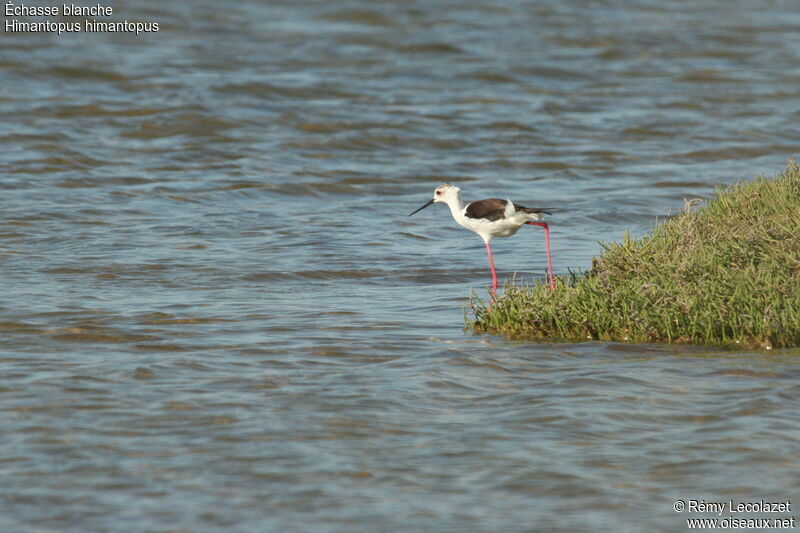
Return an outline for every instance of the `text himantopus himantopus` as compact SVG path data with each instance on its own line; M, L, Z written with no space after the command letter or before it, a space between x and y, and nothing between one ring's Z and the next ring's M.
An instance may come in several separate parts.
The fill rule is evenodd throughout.
M539 226L544 228L549 281L551 289L555 288L550 250L549 227L547 222L539 221L542 214L552 214L543 209L527 208L507 200L493 198L472 202L464 206L462 201L460 188L446 182L435 189L433 199L408 215L410 216L435 203L441 202L447 204L451 211L453 217L458 224L478 234L485 243L492 275L492 294L496 293L498 283L491 250L490 242L493 237L508 237L514 235L522 225L526 224Z

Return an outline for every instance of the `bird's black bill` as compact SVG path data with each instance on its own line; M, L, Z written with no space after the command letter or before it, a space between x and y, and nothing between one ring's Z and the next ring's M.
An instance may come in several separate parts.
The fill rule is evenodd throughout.
M421 207L409 214L408 216L410 216L433 204L434 202L434 200L432 199Z

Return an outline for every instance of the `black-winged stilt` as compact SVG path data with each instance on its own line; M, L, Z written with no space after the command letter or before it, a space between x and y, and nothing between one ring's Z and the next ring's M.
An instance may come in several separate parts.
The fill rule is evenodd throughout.
M498 283L491 250L490 242L493 237L508 237L514 235L522 225L526 224L539 226L544 228L549 280L551 289L555 289L550 250L549 227L547 222L539 221L542 214L552 214L544 209L529 208L513 203L509 200L494 198L472 202L464 206L462 201L460 188L447 183L437 186L432 200L408 215L408 217L435 203L441 202L447 204L451 211L453 217L458 224L478 234L485 243L492 275L492 294L496 293Z

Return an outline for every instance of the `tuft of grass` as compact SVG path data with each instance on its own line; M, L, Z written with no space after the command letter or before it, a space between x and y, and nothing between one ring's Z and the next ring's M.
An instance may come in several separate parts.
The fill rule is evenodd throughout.
M593 259L591 270L558 277L555 291L539 281L529 285L510 284L491 306L472 297L470 303L474 318L467 321L474 331L497 333L517 338L662 342L773 347L800 346L800 167L791 160L784 172L770 179L762 177L718 189L706 206L692 211L688 205L682 214L654 226L651 234L634 240L627 232L620 243L602 244L601 257Z

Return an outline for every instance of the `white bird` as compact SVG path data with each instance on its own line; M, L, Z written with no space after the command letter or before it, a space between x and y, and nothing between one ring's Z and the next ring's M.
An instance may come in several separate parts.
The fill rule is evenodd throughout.
M550 250L549 227L548 222L541 222L542 214L552 214L544 209L528 208L514 203L509 200L494 198L471 202L464 206L461 196L461 189L446 182L437 187L431 200L418 209L408 215L410 216L435 203L443 203L447 204L455 221L460 225L478 234L485 243L492 275L492 294L496 293L498 283L491 250L490 242L493 237L508 237L514 235L522 225L526 224L539 226L544 228L550 289L555 289Z

